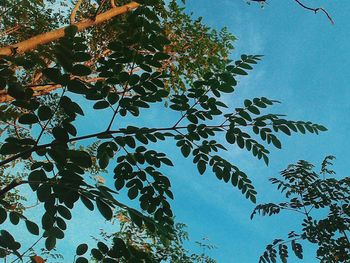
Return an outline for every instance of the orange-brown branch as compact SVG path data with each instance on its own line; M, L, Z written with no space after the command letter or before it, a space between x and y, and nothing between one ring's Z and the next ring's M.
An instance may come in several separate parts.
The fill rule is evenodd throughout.
M32 88L34 92L33 96L35 97L45 95L57 89L61 88L63 87L59 84L54 84L49 83L49 84L31 87ZM1 91L0 92L0 103L2 103L9 102L14 100L14 98L7 94L5 90ZM97 78L88 79L83 81L89 83L100 81L98 80L104 80L104 78L96 77Z
M61 38L65 35L65 27L38 35L24 41L6 47L0 48L0 56L12 56L18 53L24 53L31 50L35 49L37 46L46 44L52 42ZM137 8L140 5L136 2L131 2L127 4L119 7L112 8L109 10L96 16L95 18L83 20L72 25L76 26L79 32L89 27L94 26L107 21L116 16Z
M20 25L17 25L0 33L0 37L2 37L13 33L18 31L21 27Z
M76 16L77 12L79 9L81 5L83 0L77 0L77 1L74 7L70 16L70 23L73 24L75 23Z
M110 3L113 8L116 7L115 0L110 0Z

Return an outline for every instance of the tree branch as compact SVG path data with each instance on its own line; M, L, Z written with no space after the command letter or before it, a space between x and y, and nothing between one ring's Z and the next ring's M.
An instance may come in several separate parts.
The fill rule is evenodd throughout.
M324 13L333 25L334 25L334 22L331 16L330 15L324 8L320 7L315 8L309 7L304 4L299 0L292 0L294 1L300 6L305 9L308 10L313 11L315 14L319 12L320 11ZM250 1L254 2L263 3L261 4L267 3L267 0L250 0Z
M5 36L13 33L19 30L21 27L20 25L17 25L4 31L0 33L0 37L4 37Z
M0 48L0 56L13 56L19 53L25 53L38 47L36 46L47 44L57 40L65 36L65 31L66 27L62 27L62 28L38 35L26 40L6 47ZM116 7L98 15L93 19L86 19L72 25L77 27L77 31L81 31L85 29L105 22L116 16L129 12L131 10L138 8L140 5L136 2L131 2L120 7Z
M35 93L31 96L35 97L45 95L57 89L62 88L62 85L58 84L50 83L46 83L48 84L30 85L26 87L30 87L34 92ZM7 94L8 93L4 90L0 91L0 103L2 103L9 102L14 100L14 98ZM97 78L93 78L85 80L84 81L84 82L89 83L95 82L106 79L101 77L95 77Z
M38 150L45 149L56 145L61 143L57 141L53 141L53 142L40 145L34 146L33 147L16 154L0 162L0 167L4 165L20 158L24 156L32 153ZM70 143L97 137L105 137L109 135L118 134L126 134L125 129L122 129L118 130L112 130L100 132L95 133L83 136L77 137L72 138L63 142L64 143ZM144 130L144 133L152 133L158 131L173 131L182 129L186 129L189 127L187 126L183 126L179 127L175 127L155 128L150 128L146 130ZM229 127L229 125L212 125L208 126L205 127L209 128L220 128ZM128 135L134 134L132 133L128 133Z
M11 183L2 189L0 191L0 198L4 196L5 194L18 186L29 182L27 181L23 181L19 179L14 179Z
M70 23L71 25L75 23L76 15L76 14L79 9L81 5L83 0L77 0L77 1L74 7L70 16Z
M116 7L115 0L110 0L111 7L114 8Z
M316 8L312 8L307 6L298 0L294 0L296 3L302 7L307 10L313 11L315 14L319 12L320 11L324 13L330 21L332 25L333 24L334 26L334 22L332 18L329 14L324 8L320 7Z

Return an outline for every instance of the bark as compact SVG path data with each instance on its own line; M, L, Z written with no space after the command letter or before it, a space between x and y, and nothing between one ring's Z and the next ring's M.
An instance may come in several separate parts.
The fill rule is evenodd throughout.
M20 53L24 53L34 49L38 46L50 43L64 37L65 33L65 27L38 35L26 40L6 47L0 48L0 56L13 56ZM116 7L98 15L94 18L88 19L83 20L77 23L71 24L77 27L78 31L81 31L85 29L99 24L105 22L118 15L126 13L131 10L136 9L140 5L136 2L131 2L127 4L120 7Z
M0 33L0 37L5 37L3 36L9 35L18 31L21 27L20 25L17 25Z
M77 12L79 9L81 5L83 0L77 0L77 1L74 7L70 16L70 23L73 24L75 23L76 16Z

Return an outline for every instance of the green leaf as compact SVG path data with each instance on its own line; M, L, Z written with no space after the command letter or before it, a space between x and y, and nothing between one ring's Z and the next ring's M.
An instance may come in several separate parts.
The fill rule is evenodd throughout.
M244 140L242 136L237 136L237 144L242 150L244 147Z
M84 243L85 244L81 244L77 247L76 252L76 254L80 256L86 253L88 249L88 245Z
M50 196L51 194L51 186L47 183L40 185L39 187L37 191L36 191L39 201L42 202L46 201Z
M239 114L240 116L244 118L244 119L248 121L252 121L252 119L249 114L250 113L245 112L247 111L241 110L240 109Z
M132 222L136 224L137 226L142 227L142 221L143 223L142 217L138 211L132 209L128 209L129 214L132 221Z
M89 53L81 52L76 52L73 57L74 61L77 62L83 62L88 61L92 58L90 54Z
M56 140L63 141L67 141L69 138L69 136L67 132L64 128L60 127L55 127L52 129L52 133Z
M6 155L15 154L21 151L22 149L22 147L16 144L12 143L5 143L1 146L0 151L0 152L2 155Z
M131 187L128 191L128 196L131 200L135 199L138 195L138 189L135 185L134 187Z
M185 144L181 147L181 151L183 155L183 156L187 158L189 155L191 151L191 149L189 145Z
M95 103L93 107L95 109L104 109L109 107L111 105L106 101L99 101Z
M17 212L10 212L9 217L12 224L17 225L19 223L20 219L20 218Z
M165 60L170 58L170 56L168 54L160 52L158 52L154 55L154 59L157 60Z
M70 150L68 153L68 155L72 162L80 166L80 167L87 168L91 167L92 163L92 160L90 155L88 152L84 151Z
M25 114L19 117L18 122L22 124L26 124L29 125L39 122L39 120L37 116L33 114L27 113L29 114Z
M86 94L88 91L88 89L85 84L84 84L80 81L75 79L68 81L67 87L68 91L79 94Z
M94 206L91 200L86 197L82 195L81 194L80 198L83 204L91 211L95 210L94 209Z
M248 75L247 72L237 67L233 69L232 68L231 72L239 75Z
M99 157L99 158L98 162L101 169L105 169L108 166L110 158L107 152L105 150Z
M265 154L261 155L263 156L263 159L266 165L270 164L269 163L269 160L267 155Z
M45 244L46 249L50 251L51 250L54 248L55 248L56 244L56 239L57 238L53 237L50 236L46 239Z
M108 251L109 250L107 245L100 241L97 243L97 245L98 249L104 254L106 254Z
M282 147L280 140L275 136L273 135L271 135L271 140L273 144L276 148L281 149Z
M92 256L100 262L103 258L103 256L101 252L97 249L93 248L91 251Z
M162 162L167 165L170 166L174 166L171 160L167 158L162 158L161 161Z
M44 106L39 107L38 112L38 116L41 121L44 121L50 119L52 115L52 111L51 111L50 107L44 105Z
M317 125L317 129L320 131L323 131L324 132L328 130L327 128L321 125Z
M257 115L258 114L260 114L260 112L258 108L254 106L249 106L247 109L251 112Z
M231 144L234 144L236 139L234 132L231 131L233 130L228 130L226 134L226 141Z
M54 82L55 83L59 83L59 85L62 81L62 76L60 70L55 68L45 68L42 73L50 80Z
M111 207L105 203L105 202L98 198L96 200L96 204L98 209L103 216L104 216L106 220L111 220L113 216L113 213Z
M0 224L4 223L5 222L7 218L7 214L6 210L1 207L0 208Z
M87 259L84 257L78 257L75 262L78 263L89 263L88 259Z
M250 200L255 204L256 202L256 196L254 195L249 195Z
M288 127L283 125L279 125L278 128L280 130L284 133L290 136L291 134L291 133Z
M76 64L78 65L74 65L71 71L72 74L78 76L86 76L91 74L91 70L90 68L86 66L81 64Z
M72 217L70 210L64 206L60 205L57 208L58 213L64 218L68 220L70 220Z
M198 162L197 165L198 170L201 175L204 174L204 173L206 169L206 162L201 160L201 161Z
M39 235L39 228L37 224L31 221L27 220L26 219L25 223L28 230L31 234L35 235Z

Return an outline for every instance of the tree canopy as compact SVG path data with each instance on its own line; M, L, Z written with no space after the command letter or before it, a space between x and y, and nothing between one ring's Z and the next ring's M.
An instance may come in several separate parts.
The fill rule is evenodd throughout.
M350 219L350 201L349 190L350 182L349 177L338 179L332 178L335 173L329 166L332 165L333 156L328 156L323 160L320 172L315 172L313 165L303 160L290 166L281 172L282 179L276 178L270 178L271 183L276 185L278 190L285 195L288 201L279 203L270 203L258 205L253 212L251 218L258 214L265 216L270 216L286 211L302 214L301 229L291 231L288 235L288 239L275 239L271 244L267 245L266 250L260 258L260 262L276 262L277 256L277 251L282 262L287 262L288 254L288 244L298 258L303 259L303 250L301 242L306 241L316 245L317 247L317 254L316 258L321 262L348 262L350 258L350 244L348 236Z
M78 202L82 203L89 210L97 210L107 220L112 220L115 209L122 210L140 230L171 240L178 236L171 205L173 194L167 168L173 166L169 153L160 152L156 146L162 141L175 144L184 158L191 158L199 174L209 173L239 189L246 198L255 203L257 193L250 178L230 160L223 159L222 153L235 147L249 151L268 166L269 160L269 147L281 148L280 135L318 133L327 130L324 126L310 122L289 120L283 115L273 113L269 108L280 101L263 97L246 99L230 108L222 98L233 95L240 81L261 59L261 55L241 55L234 60L230 59L234 38L225 28L218 32L206 26L198 19L192 19L176 1L145 0L136 2L118 1L118 7L111 1L99 1L94 4L79 0L75 5L67 5L67 1L12 1L0 2L3 20L0 76L1 119L0 178L0 223L8 228L0 230L0 257L17 261L29 256L36 263L46 257L33 249L43 241L46 250L50 251L64 238L67 225ZM134 246L123 234L109 242L98 241L97 248L89 249L93 258L102 262L154 262L153 254ZM29 187L43 210L40 220L27 218L20 187ZM168 126L160 126L156 120L146 127L135 125L135 118L145 118L149 108L163 107L161 119L167 119ZM23 247L22 237L12 235L8 224L18 225L20 222L25 225L29 233L38 236L38 241L27 248ZM106 120L106 125L83 135L78 123L88 123L101 116ZM87 262L87 246L83 244L77 248L76 263ZM114 182L107 185L98 175L105 170L109 171L108 178ZM128 196L131 202L123 203L117 197L122 194Z

